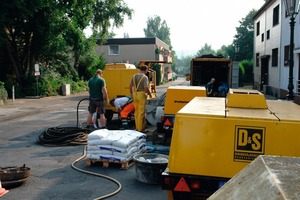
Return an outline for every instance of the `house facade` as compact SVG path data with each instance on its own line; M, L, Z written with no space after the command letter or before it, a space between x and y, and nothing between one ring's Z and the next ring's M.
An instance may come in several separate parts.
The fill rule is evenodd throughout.
M286 11L284 3L284 0L266 0L264 5L260 8L254 17L254 65L253 69L254 77L254 85L255 89L262 91L266 94L274 96L278 98L285 98L288 93L289 73L289 58L290 36L290 17L286 15ZM299 95L300 91L299 85L300 73L300 17L298 13L295 19L294 36L294 48L293 52L294 58L293 77L294 93Z
M137 67L141 60L149 60L162 61L166 61L170 63L172 62L172 57L171 52L168 45L159 39L155 37L151 38L118 38L108 39L106 43L102 45L98 45L96 48L97 55L103 55L103 56L107 63L126 63L133 64ZM163 64L161 66L162 76L171 68L171 64ZM163 77L160 79L163 80Z

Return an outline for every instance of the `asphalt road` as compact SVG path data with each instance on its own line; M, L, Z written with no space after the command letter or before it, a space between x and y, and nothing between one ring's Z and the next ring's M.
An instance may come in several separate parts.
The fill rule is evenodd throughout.
M30 168L31 175L25 183L17 187L9 189L10 191L1 198L1 200L14 200L18 199L33 200L54 200L95 199L118 190L118 185L108 179L80 172L71 167L73 162L83 156L84 145L70 146L46 146L38 144L36 141L43 131L49 128L63 126L76 127L78 123L85 122L87 114L87 101L82 101L77 110L78 102L82 99L86 97L86 93L64 97L54 97L38 99L24 99L20 102L6 106L0 106L0 115L4 119L0 121L0 167L15 166L21 166L24 164ZM136 200L144 200L151 199L162 200L167 199L166 191L161 190L160 185L154 185L142 183L136 180L135 164L127 169L120 169L119 166L110 166L106 169L100 165L87 166L84 161L80 161L74 165L82 170L88 171L111 177L119 182L122 187L120 191L108 199L125 200L129 199ZM185 78L180 78L176 81L158 88L158 92L164 92L169 84L182 84Z

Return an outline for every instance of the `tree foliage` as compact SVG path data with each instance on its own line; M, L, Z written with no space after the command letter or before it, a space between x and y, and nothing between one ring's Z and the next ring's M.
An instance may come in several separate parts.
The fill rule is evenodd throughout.
M188 56L184 56L179 59L178 58L177 65L177 73L180 75L185 75L190 73L190 67L191 61L194 57L194 55L190 55Z
M153 17L148 17L147 22L146 21L148 27L144 28L145 37L157 37L168 45L169 45L169 49L171 50L172 56L172 63L171 67L173 71L176 71L176 64L177 58L176 53L173 49L172 51L173 48L171 44L170 33L170 29L168 26L166 21L161 19L161 17L156 15Z
M240 26L236 28L236 34L234 37L232 44L228 45L229 46L224 45L219 49L215 51L209 44L205 43L204 46L199 49L195 56L197 57L203 55L212 54L216 56L222 56L227 58L231 58L234 60L238 59L240 61L240 82L251 83L253 79L253 55L254 25L253 16L255 15L256 11L252 9L240 22ZM182 58L178 59L177 64L178 62L177 68L182 68L179 66L183 66L184 73L188 68L184 67L190 64L189 63L194 56L187 56ZM239 44L240 50L237 54L235 51L235 44Z
M196 54L197 57L199 57L203 55L207 55L210 54L215 55L216 51L215 53L215 50L212 49L211 45L210 45L206 43L205 44L199 51L198 49L198 52Z
M253 53L254 29L254 22L253 18L256 12L253 8L247 15L247 16L240 21L239 20L240 26L238 27L236 27L236 34L234 37L233 45L235 44L239 44L240 48L240 50L238 54L239 60L249 60L253 59Z
M109 34L108 29L113 26L117 27L118 28L122 26L124 22L124 18L126 15L130 19L131 19L133 11L133 10L128 7L123 1L124 0L98 0L93 5L94 11L94 15L91 21L92 28L94 35L98 35L99 36L101 41L105 41L109 36Z
M62 0L2 0L0 7L0 46L3 50L0 54L0 69L1 71L0 80L14 82L20 87L26 87L26 84L32 81L34 70L34 65L37 63L46 70L50 67L54 68L63 76L69 76L73 79L77 77L79 63L82 57L88 54L94 54L95 38L99 37L104 40L108 34L109 27L114 26L118 27L122 25L124 16L131 17L133 11L121 0L84 0L80 1ZM85 38L83 30L91 25L94 35L90 38Z
M153 17L148 17L147 23L147 27L145 28L144 29L145 37L156 37L158 38L170 46L171 51L172 49L172 48L170 36L170 30L165 20L161 21L163 20L159 17L161 16L155 16L152 18Z

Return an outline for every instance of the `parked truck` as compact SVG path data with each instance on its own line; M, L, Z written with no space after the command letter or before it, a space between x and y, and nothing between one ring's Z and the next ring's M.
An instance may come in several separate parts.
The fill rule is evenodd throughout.
M215 82L214 86L215 91L218 91L218 87L221 83L225 83L231 88L238 88L238 62L233 62L231 58L227 58L209 55L202 55L204 56L194 58L191 60L190 69L190 74L188 74L188 78L190 82L190 85L195 86L205 86L209 82L211 78L215 78Z
M276 155L296 157L300 157L300 106L292 102L272 100L266 100L264 95L258 91L254 90L231 89L226 97L195 97L181 109L176 114L170 149L168 164L166 169L162 174L162 189L167 191L169 200L174 199L198 199L207 198L226 183L231 178L241 170L259 155Z
M157 129L153 136L153 143L156 144L157 143L166 145L170 144L173 128L175 118L175 114L184 106L196 96L205 97L206 95L206 90L205 85L209 82L211 78L215 78L214 89L217 96L225 97L229 87L237 87L238 78L236 78L236 74L238 74L238 63L234 62L229 58L220 57L209 55L204 55L204 56L193 58L190 65L190 74L188 74L187 79L190 83L189 86L172 86L167 89L165 96L165 100L164 105L158 105L158 107L155 114L150 113L153 109L153 105L148 105L148 119L153 118L153 114L160 119L150 120L156 122ZM217 90L222 84L227 86L225 94ZM157 114L160 112L162 114Z

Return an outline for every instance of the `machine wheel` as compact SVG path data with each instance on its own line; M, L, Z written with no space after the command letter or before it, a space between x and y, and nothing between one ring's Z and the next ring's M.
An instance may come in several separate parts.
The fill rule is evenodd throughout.
M157 144L158 136L157 130L156 129L153 133L152 138L152 144L155 145Z
M113 117L114 112L111 110L106 110L105 115L106 119L108 123L111 122L111 121Z

